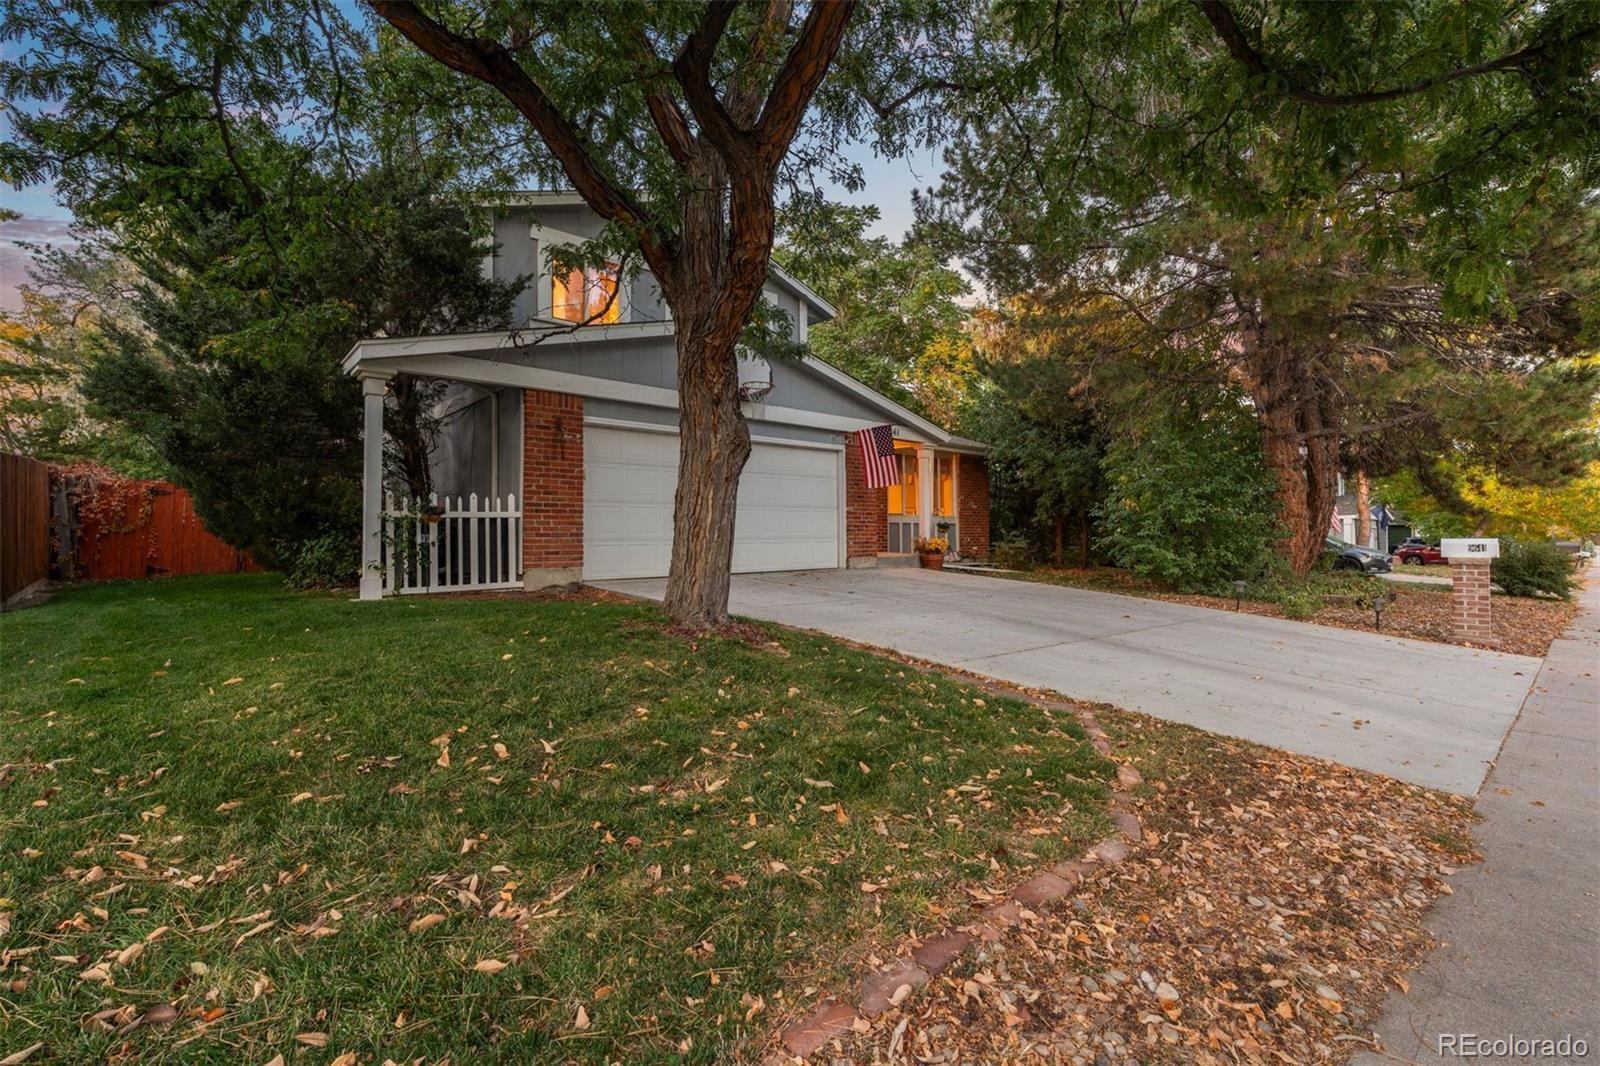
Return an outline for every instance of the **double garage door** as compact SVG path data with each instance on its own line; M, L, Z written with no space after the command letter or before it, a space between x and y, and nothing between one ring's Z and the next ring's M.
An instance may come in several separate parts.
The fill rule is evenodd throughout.
M584 434L584 576L586 580L666 576L670 563L679 442L676 432L658 432L587 424ZM743 472L738 493L733 572L835 568L840 565L840 452L835 449L757 442Z

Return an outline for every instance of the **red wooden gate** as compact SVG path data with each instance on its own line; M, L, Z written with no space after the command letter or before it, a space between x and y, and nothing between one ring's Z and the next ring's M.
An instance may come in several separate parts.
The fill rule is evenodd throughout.
M103 580L194 574L223 574L260 570L247 554L228 545L205 530L186 491L170 483L145 481L99 486L79 505L78 556L82 579Z

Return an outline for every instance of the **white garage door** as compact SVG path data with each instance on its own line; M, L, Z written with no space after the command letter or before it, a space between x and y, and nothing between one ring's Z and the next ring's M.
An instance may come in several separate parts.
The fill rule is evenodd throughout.
M665 576L669 570L679 441L676 434L590 425L585 427L584 578L591 579ZM733 568L737 572L832 568L839 566L839 519L838 450L755 442L741 479L738 497Z

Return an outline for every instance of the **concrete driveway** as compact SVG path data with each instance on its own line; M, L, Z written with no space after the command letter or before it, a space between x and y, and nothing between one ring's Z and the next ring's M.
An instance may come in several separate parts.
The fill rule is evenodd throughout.
M1476 793L1540 666L1542 660L1224 611L1014 580L898 568L734 576L731 609L737 614L829 633L1023 685L1039 687L1394 776L1400 779L1465 795ZM620 593L660 599L666 582L655 579L597 583Z

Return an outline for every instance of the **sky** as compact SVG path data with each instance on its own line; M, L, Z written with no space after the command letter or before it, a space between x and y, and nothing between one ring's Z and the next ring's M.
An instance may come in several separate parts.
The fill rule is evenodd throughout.
M868 145L854 145L845 153L862 167L866 186L855 194L830 183L823 183L831 197L845 203L877 205L881 218L868 232L900 240L913 223L912 194L914 189L925 189L936 181L939 171L936 152L921 152L899 159L877 159ZM19 212L21 219L0 223L0 311L13 311L21 304L17 286L26 283L30 256L17 243L71 243L68 229L70 214L56 202L53 185L43 184L17 189L0 184L0 206ZM10 132L0 128L0 137Z

